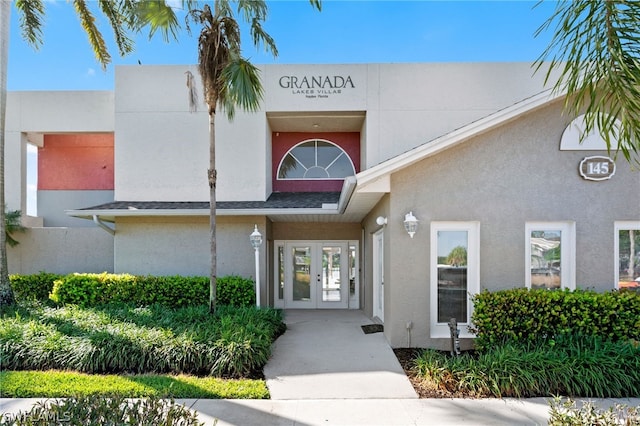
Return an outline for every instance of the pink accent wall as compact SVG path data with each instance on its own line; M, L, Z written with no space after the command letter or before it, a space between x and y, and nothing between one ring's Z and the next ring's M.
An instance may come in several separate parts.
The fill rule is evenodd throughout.
M43 147L38 149L38 190L114 190L114 134L51 134L44 136L44 142Z
M313 139L323 139L334 143L344 150L349 156L354 165L357 174L360 170L360 133L356 132L342 132L308 133L298 132L292 133L274 132L272 135L272 183L274 192L324 192L341 191L343 184L343 179L333 180L291 180L281 181L277 180L278 167L284 155L294 146L303 141Z

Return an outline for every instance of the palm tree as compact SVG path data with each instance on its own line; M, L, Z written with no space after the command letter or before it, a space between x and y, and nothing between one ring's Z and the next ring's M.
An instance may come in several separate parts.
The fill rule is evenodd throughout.
M145 27L149 27L151 37L158 30L162 31L166 40L169 33L175 36L178 25L175 16L169 6L164 1L147 1L125 0L121 1L99 0L98 5L101 12L106 17L113 32L119 53L123 56L133 51L134 45L130 33L140 31ZM15 303L15 298L9 282L7 257L6 238L4 163L5 125L6 110L8 45L10 16L12 2L0 0L0 307ZM20 15L22 37L37 50L42 44L42 27L45 14L44 0L17 0L14 4ZM101 33L96 24L96 20L86 0L73 0L73 6L87 35L97 60L104 70L111 61L111 57Z
M5 204L4 181L5 176L4 165L5 127L7 89L6 91L7 71L8 47L9 27L11 3L7 1L0 1L0 307L15 304L15 298L9 281L6 242Z
M536 36L555 25L553 38L547 48L536 61L537 71L548 61L547 80L553 70L560 70L560 77L553 88L557 91L566 91L565 110L572 115L585 114L585 136L597 128L610 150L621 151L629 163L640 163L640 2L624 0L576 0L558 2L554 13L537 31Z
M191 1L186 4L189 8L187 26L189 30L189 20L202 27L198 41L198 64L204 88L204 99L208 107L209 121L209 159L208 180L210 191L210 291L209 310L214 313L216 306L217 280L216 212L216 190L217 172L215 166L215 120L217 107L223 108L229 120L233 119L236 105L247 111L255 111L259 108L263 93L258 69L241 55L241 40L240 27L231 4L236 4L235 12L250 25L250 34L256 47L263 45L267 51L277 57L277 50L274 40L262 27L262 23L266 20L268 8L265 0L241 0L233 2L228 0L213 0L213 11L207 3L200 8L195 8ZM319 0L310 0L311 5L320 10L321 5ZM190 105L190 109L195 109L196 105ZM190 95L189 100L196 99Z

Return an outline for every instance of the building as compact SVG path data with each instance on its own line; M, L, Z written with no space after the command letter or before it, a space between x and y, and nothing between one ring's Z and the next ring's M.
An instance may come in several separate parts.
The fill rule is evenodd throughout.
M525 63L434 63L426 64L270 65L261 67L266 96L258 113L238 112L232 123L221 113L216 119L218 275L255 276L254 252L248 240L256 225L264 238L258 254L262 304L289 309L360 309L381 323L392 346L449 347L449 318L457 318L464 338L472 309L469 293L518 287L613 289L621 285L633 285L640 274L640 173L621 157L613 159L597 136L590 136L580 145L580 119L563 114L563 96L544 87L544 75ZM113 92L9 92L6 151L8 206L26 211L28 146L37 146L37 217L24 217L29 230L9 252L10 272L104 272L167 275L209 275L208 118L204 105L196 113L189 112L185 72L198 73L195 66L118 66Z

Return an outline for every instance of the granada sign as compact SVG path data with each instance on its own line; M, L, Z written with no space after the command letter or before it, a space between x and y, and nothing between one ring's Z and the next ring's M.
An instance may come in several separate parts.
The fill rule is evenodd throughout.
M586 157L580 162L579 171L581 175L585 180L598 181L609 180L615 173L615 163L611 158L604 156L589 156L591 157Z
M283 89L290 90L293 95L303 96L307 98L328 98L333 95L340 95L351 89L355 89L355 85L350 75L345 76L339 75L306 75L302 76L292 75L282 75L279 80L279 86Z

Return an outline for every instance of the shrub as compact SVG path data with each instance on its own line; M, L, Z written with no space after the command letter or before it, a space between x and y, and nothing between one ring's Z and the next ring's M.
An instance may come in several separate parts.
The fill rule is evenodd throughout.
M529 397L559 395L606 398L617 397L637 397L640 391L640 347L629 341L608 342L596 336L562 335L554 341L543 340L524 342L510 342L493 346L473 355L466 353L458 357L452 357L432 350L421 353L414 362L417 373L432 385L444 390L480 396L505 397Z
M476 334L476 348L481 349L506 340L529 341L545 337L550 339L561 334L576 334L597 335L613 340L640 339L640 296L631 292L616 292L598 293L586 290L568 291L531 290L520 288L494 292L484 291L473 296L474 310L471 331Z
M62 275L44 272L37 273L39 274L21 275L14 274L9 276L10 282L15 295L16 299L21 300L46 300L49 296L53 288L55 280L60 279Z
M48 400L37 402L30 411L0 416L0 425L48 425L52 424L117 425L131 424L142 425L205 425L197 419L197 413L190 410L183 405L177 404L172 400L165 400L154 397L136 400L130 400L117 396L106 397L97 395L82 397L75 397L57 400Z
M103 305L99 308L85 309L76 305L54 308L34 304L30 306L23 305L7 311L0 321L0 350L4 370L72 370L89 373L180 373L226 377L245 377L261 369L270 356L271 344L282 328L280 311L268 309L221 307L214 316L209 314L207 305L174 309L159 305L140 307L122 304Z
M91 273L71 274L64 276L58 276L50 293L50 299L60 305L71 304L86 307L94 307L102 304L116 302L132 303L139 306L146 306L154 304L161 304L168 307L176 308L206 304L209 297L209 278L196 276L189 277L181 276L138 276L127 274L110 274L105 272L100 274ZM217 283L217 299L218 305L245 306L253 306L255 302L254 281L238 276L232 275L218 278Z
M246 307L255 305L256 300L255 287L255 281L235 275L229 275L231 276L222 277L217 280L217 301L219 305L227 305L241 307Z
M550 416L548 424L552 426L596 425L603 426L616 426L620 425L633 426L640 426L640 407L631 407L621 404L617 404L606 409L601 409L595 406L593 402L589 401L585 401L579 406L571 399L562 400L561 398L555 398L550 401Z

